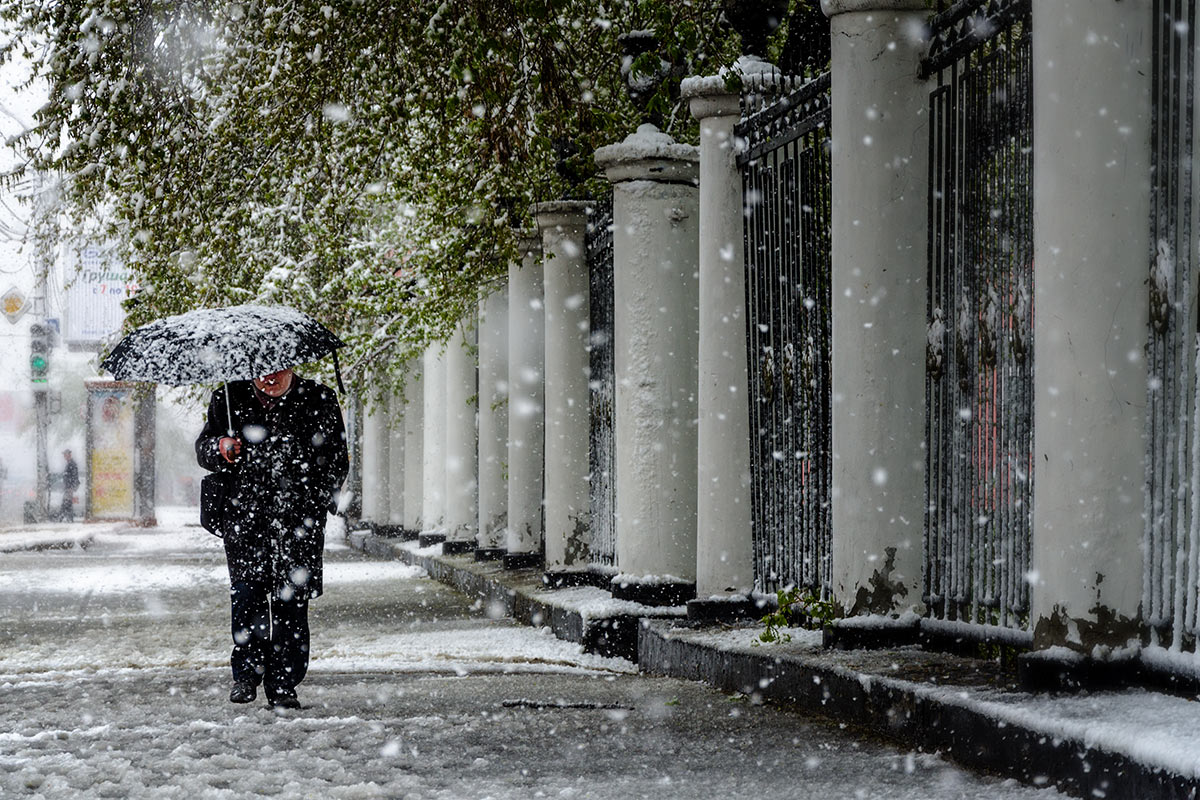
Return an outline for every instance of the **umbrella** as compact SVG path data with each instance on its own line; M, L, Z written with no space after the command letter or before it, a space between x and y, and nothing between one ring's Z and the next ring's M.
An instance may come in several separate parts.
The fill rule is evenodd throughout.
M285 307L248 304L222 308L200 309L154 321L133 331L123 338L101 363L100 367L121 380L146 381L178 385L250 379L319 359L332 352L337 371L337 348L345 346L344 342L317 321L302 312ZM338 370L338 386L344 393Z

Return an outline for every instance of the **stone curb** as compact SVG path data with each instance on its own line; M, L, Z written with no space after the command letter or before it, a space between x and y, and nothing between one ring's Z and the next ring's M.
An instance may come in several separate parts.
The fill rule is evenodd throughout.
M419 554L368 532L350 533L351 546L377 557L397 558L425 569L432 578L488 603L502 603L508 616L530 625L548 625L560 639L582 644L587 651L636 660L642 672L704 682L724 691L742 693L841 722L864 727L906 746L939 752L968 767L1013 778L1038 786L1056 785L1061 791L1080 797L1135 798L1139 800L1196 800L1200 795L1197 781L1138 762L1127 754L1099 748L1081 740L1014 724L964 700L955 701L951 685L935 686L857 671L824 659L768 649L726 649L688 638L702 638L703 632L676 625L671 619L626 616L587 620L579 611L545 598L539 570L505 570L491 562L473 562L464 557Z
M1135 798L1139 800L1196 800L1197 782L1141 764L1128 755L1097 748L1085 742L1014 725L964 701L956 703L945 697L949 687L930 688L921 684L859 672L811 658L776 652L755 653L724 650L686 640L687 633L660 621L645 621L639 641L639 668L644 672L704 682L726 691L745 693L838 721L863 726L905 745L939 752L968 767L1011 777L1033 785L1054 785L1062 791L1082 797Z
M532 626L548 626L558 638L582 645L586 652L636 661L638 657L638 628L640 619L654 617L654 608L630 603L623 603L639 613L594 612L586 615L576 608L545 596L548 591L542 584L542 568L507 569L498 561L475 561L472 554L448 556L419 554L395 540L377 536L367 531L351 531L347 536L351 547L376 557L401 560L426 570L432 578L490 606L497 604L503 607L505 615Z

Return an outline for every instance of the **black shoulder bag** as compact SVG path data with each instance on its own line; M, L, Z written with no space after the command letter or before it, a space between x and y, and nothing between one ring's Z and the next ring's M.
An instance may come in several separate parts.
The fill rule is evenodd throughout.
M222 524L225 508L233 489L234 473L222 471L209 473L201 479L200 492L200 520L202 528L219 537L223 537Z

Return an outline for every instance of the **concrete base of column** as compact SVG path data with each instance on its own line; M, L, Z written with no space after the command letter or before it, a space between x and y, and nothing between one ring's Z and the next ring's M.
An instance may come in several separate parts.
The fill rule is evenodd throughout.
M540 568L544 565L544 555L540 552L531 552L527 553L506 553L503 557L503 563L504 569L509 570Z
M696 597L696 584L692 582L680 582L660 580L640 581L637 576L620 575L611 579L609 588L614 599L624 600L650 606L681 606Z
M687 601L687 619L691 622L703 624L730 623L760 618L767 613L767 603L735 595L727 598L702 599L694 599Z
M595 585L594 575L584 569L572 568L552 568L543 573L543 585L552 589Z
M869 625L859 625L854 622L863 617L853 617L837 621L832 627L825 629L823 637L823 646L830 649L849 650L885 649L915 645L921 642L920 620L912 614L902 618L871 618Z
M399 539L404 540L415 540L420 532L411 530L399 524L373 524L372 529L375 534L382 537Z
M609 590L613 578L617 576L619 572L615 567L603 564L588 564L587 571L591 585L601 588L605 590Z
M446 534L443 532L432 532L428 533L420 533L418 537L418 546L423 548L439 544L443 544L446 540Z
M1022 654L1017 658L1018 676L1022 688L1031 692L1072 692L1084 689L1095 690L1122 688L1142 681L1146 677L1141 674L1140 663L1133 657L1114 660L1098 660L1062 647L1057 647L1052 650L1042 650Z
M474 561L481 562L502 561L507 552L506 548L496 547L494 548L476 548L474 552Z
M443 555L460 555L468 553L473 553L476 548L476 543L474 539L467 539L465 540L460 539L456 540L446 540L443 544Z

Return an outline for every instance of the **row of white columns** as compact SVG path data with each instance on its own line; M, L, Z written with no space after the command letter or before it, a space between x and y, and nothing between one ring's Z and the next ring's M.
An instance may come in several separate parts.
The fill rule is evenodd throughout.
M648 126L596 155L614 186L614 231L616 458L619 465L616 492L617 561L621 571L613 585L615 594L650 601L678 602L696 594L698 539L706 541L702 592L743 597L750 591L748 463L740 189L730 194L727 184L740 187L730 134L738 111L736 95L715 102L701 100L702 113L721 112L723 120L703 136L708 162L724 172L723 219L707 228L714 254L706 262L714 280L701 280L699 152ZM365 446L365 517L374 521L399 516L401 527L419 526L424 544L442 541L451 552L473 549L482 557L502 557L512 568L544 563L548 577L569 581L588 570L590 394L589 276L585 250L587 203L555 201L534 208L540 235L522 241L522 260L511 268L506 289L486 294L474 323L463 327L448 345L430 348L409 378L419 378L421 393L406 392L406 404L379 405L364 427L364 439L381 439L389 416L393 427L417 408L423 413L420 517L402 513L411 503L406 491L387 491L387 484L413 485L412 458L392 458L386 446L374 440ZM704 284L710 283L707 316L719 321L705 341L715 352L703 361L707 387L699 387L700 295ZM699 497L699 431L709 429L704 496ZM697 536L698 507L705 507L705 524L729 541ZM478 367L467 350L469 331L478 331ZM381 498L401 496L396 515ZM405 438L405 455L415 446Z
M1137 5L1042 0L1034 6L1036 363L1033 624L1037 645L1121 644L1140 601L1145 363L1150 69L1148 15ZM699 149L677 143L649 126L595 155L614 189L614 233L617 575L614 594L674 600L694 594L699 605L737 600L752 591L742 193L733 134L740 104L719 79L689 79L682 88L701 129ZM833 159L833 596L846 614L920 612L924 505L928 83L918 79L925 0L823 0L832 27ZM588 538L588 285L582 204L550 203L536 208L540 235L526 240L504 290L489 294L479 308L477 373L463 336L422 359L419 390L405 392L403 453L365 446L366 474L385 462L404 470L403 492L365 485L382 499L363 506L374 514L503 557L512 567L544 563L548 573L585 570ZM422 430L424 460L411 458L415 437ZM419 472L422 497L408 490Z

